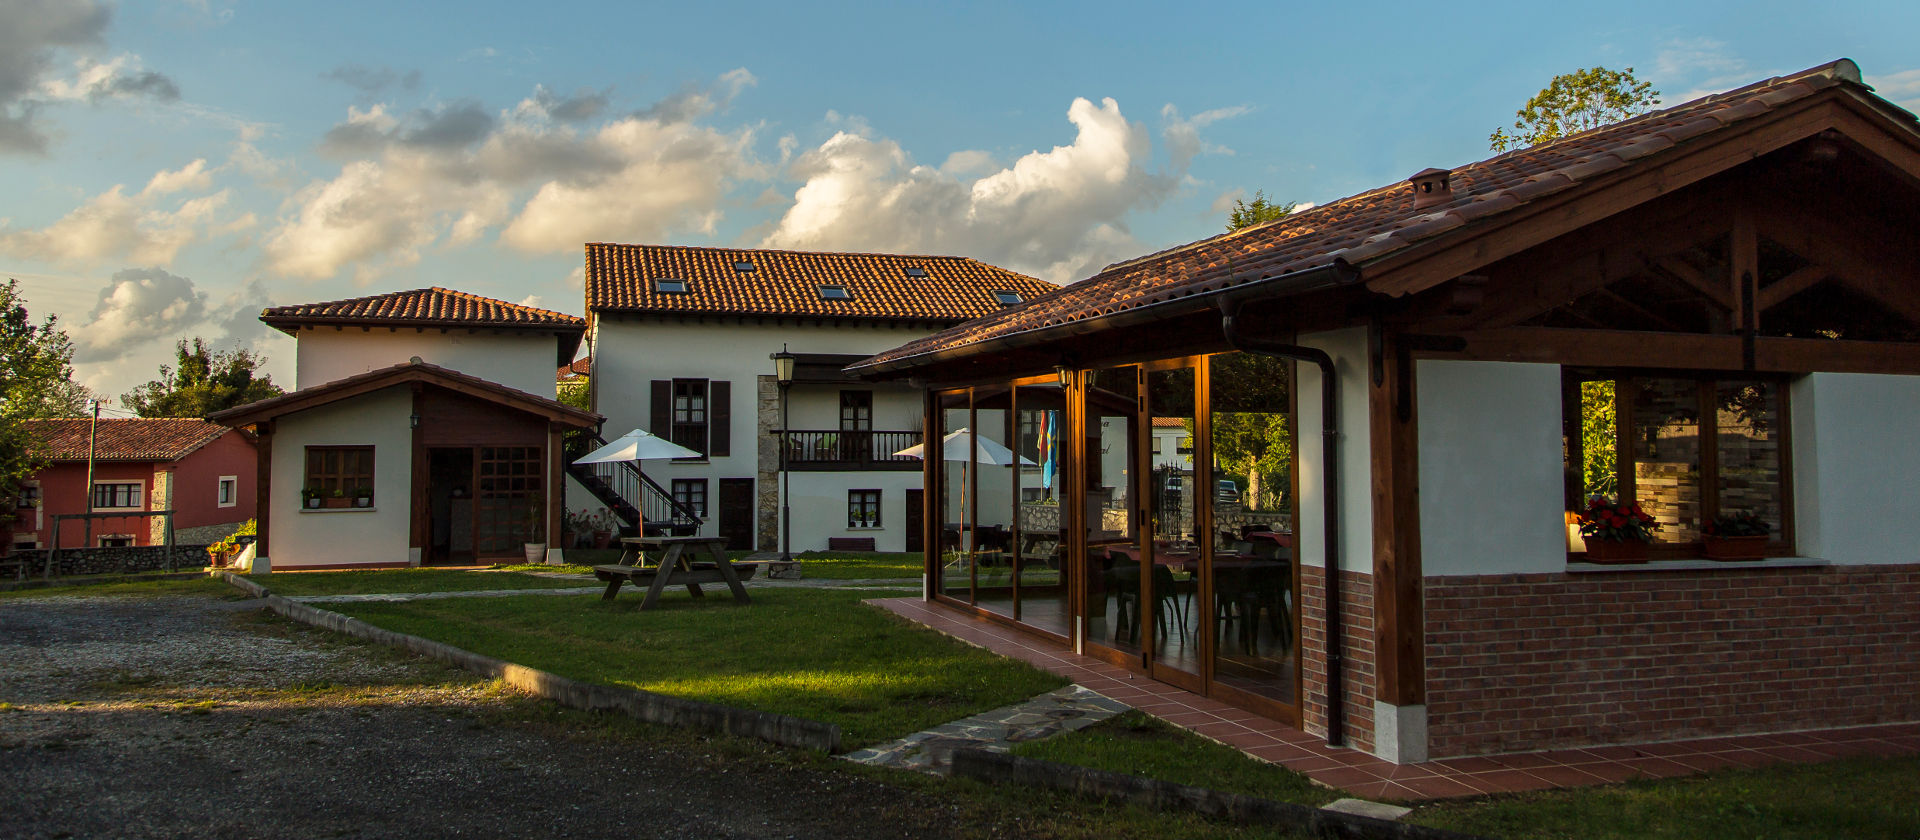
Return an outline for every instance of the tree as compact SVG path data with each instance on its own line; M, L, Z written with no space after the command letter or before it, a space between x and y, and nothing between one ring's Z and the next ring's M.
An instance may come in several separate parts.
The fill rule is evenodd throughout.
M194 337L190 350L186 338L177 342L175 365L161 365L159 379L151 381L122 396L122 403L141 417L204 417L217 411L281 395L284 391L272 383L270 377L257 373L267 358L244 349L215 350L202 339Z
M1235 199L1235 206L1230 212L1226 228L1230 232L1265 222L1279 219L1291 214L1298 206L1298 202L1287 202L1283 204L1272 203L1265 197L1263 191L1257 191L1251 203L1241 199Z
M72 343L52 315L37 325L31 319L19 294L16 281L10 280L0 290L0 398L5 404L0 412L12 419L50 418L79 416L86 412L86 403L93 395L88 389L72 380Z
M1248 353L1215 355L1210 361L1213 460L1230 473L1246 477L1246 486L1241 498L1250 510L1276 511L1284 508L1295 454L1288 412L1291 383L1286 361Z
M1636 78L1632 66L1620 71L1595 67L1554 77L1548 86L1531 98L1516 113L1515 134L1497 128L1490 136L1490 147L1497 152L1536 145L1643 114L1660 104L1660 93Z

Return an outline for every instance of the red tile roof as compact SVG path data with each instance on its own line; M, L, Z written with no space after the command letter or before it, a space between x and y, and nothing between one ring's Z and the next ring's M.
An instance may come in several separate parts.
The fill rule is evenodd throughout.
M565 331L585 331L585 320L578 317L438 287L343 300L268 308L261 314L261 320L289 334L296 334L298 326L313 324L348 325L442 325L538 328Z
M93 433L95 461L172 461L187 455L231 430L226 426L198 419L155 418L151 419L117 419L103 418L98 421L97 431ZM91 419L80 419L24 420L24 426L32 435L46 444L54 461L84 461L88 456Z
M994 291L1012 291L1025 300L1058 290L1058 286L964 257L842 253L591 243L585 245L587 309L591 312L629 312L793 316L824 318L887 319L957 322L1002 310ZM819 286L843 285L849 296L843 300L822 299ZM685 293L659 291L656 280L684 280ZM753 265L748 272L734 267L741 262ZM910 268L926 276L912 276Z
M1209 306L1214 295L1238 286L1320 268L1364 266L1464 228L1500 224L1525 214L1517 212L1532 202L1617 172L1659 161L1661 153L1837 86L1860 85L1859 69L1848 59L1773 79L1450 170L1452 199L1415 211L1412 188L1402 181L1276 220L1117 264L1057 292L887 351L853 366L856 372L899 370L927 362L933 354L968 355L985 350L974 345L1019 335L1038 341L1058 332L1087 330L1083 323L1163 303L1194 311Z
M1152 417L1151 422L1152 428L1179 428L1184 429L1189 421L1185 418L1171 417Z
M556 372L556 382L567 382L590 375L592 358L590 355L574 361L567 365L559 367Z

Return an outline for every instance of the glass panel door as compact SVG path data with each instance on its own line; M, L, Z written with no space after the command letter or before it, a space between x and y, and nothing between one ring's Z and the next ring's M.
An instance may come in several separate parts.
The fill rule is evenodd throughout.
M972 475L974 511L970 543L974 550L975 604L984 610L1015 618L1015 601L1013 525L1017 456L1012 447L1012 392L1009 387L974 387L972 431L954 443L964 442L964 451L951 454L964 460L961 465Z
M1210 357L1208 384L1212 506L1210 571L1212 587L1210 630L1214 633L1213 682L1297 708L1299 692L1299 593L1293 541L1294 431L1290 409L1291 365L1283 360L1248 354L1226 354Z
M972 510L967 489L971 474L964 462L956 462L945 458L946 437L963 434L970 424L970 390L963 389L940 393L937 397L939 412L936 425L925 432L922 447L922 457L940 459L938 496L940 516L937 545L933 548L938 554L936 586L940 594L968 603L972 601L973 556L971 537Z
M1089 371L1085 376L1083 456L1076 466L1083 488L1084 556L1079 559L1084 571L1088 643L1135 655L1140 651L1143 581L1139 524L1133 512L1138 507L1134 489L1138 419L1138 371L1133 366Z
M1156 676L1165 668L1196 676L1201 673L1201 611L1197 609L1201 590L1199 534L1196 527L1201 475L1195 473L1194 454L1198 429L1195 411L1196 371L1191 366L1149 371L1146 376L1149 433L1146 458L1149 472L1146 490L1152 537L1148 608L1153 642L1150 654Z
M1064 393L1057 383L1022 385L1015 390L1016 451L1020 457L1014 559L1020 598L1019 620L1034 627L1064 636L1069 635L1069 602L1064 559L1067 547L1061 500L1064 496L1061 435L1067 431Z

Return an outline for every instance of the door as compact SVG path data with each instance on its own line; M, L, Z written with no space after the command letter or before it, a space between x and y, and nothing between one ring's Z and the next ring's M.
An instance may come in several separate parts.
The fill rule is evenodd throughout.
M905 493L906 505L905 520L907 528L905 546L907 552L924 552L924 489L907 489Z
M719 480L718 519L718 535L726 539L728 550L749 550L753 549L754 523L754 478L723 478Z
M475 531L474 524L475 450L470 447L433 447L428 450L429 471L427 485L430 535L426 563L472 563L475 558Z

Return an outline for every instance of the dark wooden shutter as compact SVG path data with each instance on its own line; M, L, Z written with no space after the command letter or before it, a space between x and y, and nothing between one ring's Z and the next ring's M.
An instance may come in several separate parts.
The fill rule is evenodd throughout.
M726 456L730 454L730 381L711 381L709 385L709 456Z
M672 440L672 380L652 380L651 385L651 426L647 431L659 437Z

